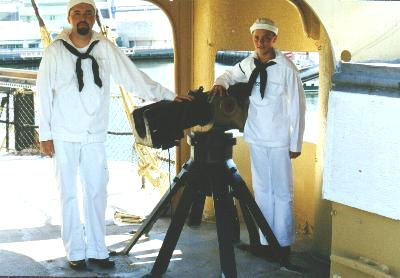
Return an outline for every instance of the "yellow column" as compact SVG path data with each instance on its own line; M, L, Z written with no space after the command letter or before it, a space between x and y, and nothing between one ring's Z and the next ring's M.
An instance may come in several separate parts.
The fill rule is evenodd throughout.
M318 110L319 118L318 142L317 146L316 155L315 180L314 205L315 203L315 228L313 242L313 252L326 259L328 259L330 254L332 227L330 212L331 212L331 202L322 199L322 181L324 152L326 127L327 123L328 98L332 83L331 79L334 69L334 62L331 44L325 29L321 26L321 36L319 44L320 59L319 100Z

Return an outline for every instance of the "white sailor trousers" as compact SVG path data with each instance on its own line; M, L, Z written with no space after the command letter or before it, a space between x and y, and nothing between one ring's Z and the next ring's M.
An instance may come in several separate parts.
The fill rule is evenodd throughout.
M79 143L54 140L55 154L54 158L56 177L59 188L61 203L62 223L61 230L62 238L67 255L68 260L73 261L89 258L103 259L108 257L108 252L105 242L105 216L107 196L108 171L104 143ZM80 206L78 195L78 174L80 177L82 188L83 206ZM83 224L80 218L80 207L83 207Z
M293 210L293 181L291 161L289 155L289 150L287 147L279 148L270 147L253 144L250 144L251 167L252 173L252 182L256 203L257 203L281 246L289 246L293 244L295 240L295 232ZM260 230L260 238L261 244L266 245L268 244L264 236Z

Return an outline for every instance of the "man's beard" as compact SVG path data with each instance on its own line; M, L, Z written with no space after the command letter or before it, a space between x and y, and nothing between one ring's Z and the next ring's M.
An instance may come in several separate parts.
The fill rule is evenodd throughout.
M84 22L80 22L79 24L78 22L77 28L77 32L81 35L85 35L89 34L90 30L90 27L88 23Z

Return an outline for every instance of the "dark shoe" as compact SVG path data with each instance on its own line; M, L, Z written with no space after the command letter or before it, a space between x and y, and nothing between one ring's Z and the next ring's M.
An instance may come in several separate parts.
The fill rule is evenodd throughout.
M260 257L262 257L262 245L251 245L244 243L239 243L235 245L238 249L243 250L241 251L249 252L255 256Z
M270 261L276 262L277 260L275 254L274 256L274 252L273 248L268 245L254 245L244 244L242 243L235 246L241 250L249 252L255 256L264 258Z
M291 255L291 250L290 246L287 246L279 248L278 255L277 253L278 260L281 265L288 263L289 263L290 253Z
M71 269L78 270L85 270L87 266L85 260L79 260L75 261L69 261L69 265Z
M280 266L280 270L283 271L289 272L295 274L301 275L305 273L306 271L306 269L302 267L291 263L289 259L290 257L291 249L290 251L290 246L285 246L287 247L281 247L280 250L280 255L279 260Z
M288 262L281 264L280 269L282 271L289 272L295 274L301 275L306 273L306 269L300 266L293 264L289 262Z
M87 260L91 263L95 264L100 267L104 269L110 269L115 267L115 262L109 259L110 258L100 259L90 258Z

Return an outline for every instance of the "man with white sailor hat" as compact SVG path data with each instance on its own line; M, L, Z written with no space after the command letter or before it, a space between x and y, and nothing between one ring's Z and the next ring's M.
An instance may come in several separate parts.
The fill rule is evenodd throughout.
M62 31L51 45L47 47L40 65L37 81L37 86L39 97L39 113L40 117L39 134L42 154L54 157L56 177L60 192L62 219L62 237L70 267L77 270L86 268L86 260L103 268L114 268L114 263L110 258L105 242L105 215L107 200L108 169L104 144L107 135L110 92L110 76L118 83L124 85L127 90L144 99L157 101L165 99L181 101L183 99L191 99L187 96L177 97L170 91L151 79L137 68L121 50L99 33L92 30L96 16L96 6L94 0L69 0L67 6L68 21L72 29ZM84 224L80 220L77 181L79 172L82 187Z
M281 247L280 250L271 250L264 236L260 233L261 246L251 246L251 252L261 255L279 262L283 270L299 272L299 268L289 262L290 247L295 241L295 229L293 211L293 184L291 160L297 158L301 153L305 123L305 98L301 80L295 65L277 49L273 48L278 36L278 28L272 20L265 18L259 18L251 25L250 29L255 49L252 54L228 70L216 79L211 91L216 94L224 94L230 86L240 82L248 83L250 90L248 117L244 129L244 140L249 143L250 151L252 178L252 184L256 201L273 231Z

